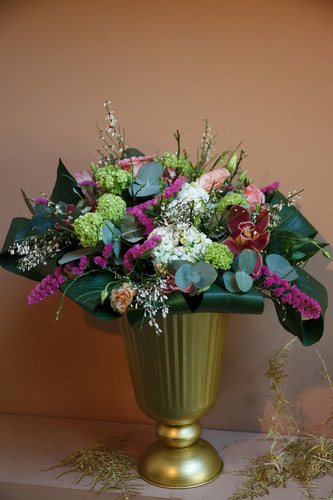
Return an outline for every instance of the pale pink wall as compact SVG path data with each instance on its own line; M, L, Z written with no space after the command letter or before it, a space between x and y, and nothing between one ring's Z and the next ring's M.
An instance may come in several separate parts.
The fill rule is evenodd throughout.
M305 189L300 205L304 214L318 229L322 240L333 242L331 209L333 112L332 108L333 58L333 5L331 0L255 0L167 1L57 0L50 2L40 0L2 1L0 8L1 122L1 206L0 215L3 240L11 218L28 213L20 194L20 187L31 197L52 190L59 155L71 172L87 168L95 160L96 136L95 120L104 125L104 100L111 99L120 124L126 128L127 144L150 154L176 149L172 134L177 128L181 131L183 144L194 157L201 138L203 119L207 118L217 133L217 150L235 147L241 140L249 155L245 164L254 182L263 185L280 179L284 193L294 189ZM117 325L98 323L87 318L79 307L66 300L59 322L53 321L60 302L60 295L40 306L28 307L26 297L32 283L1 270L0 411L33 414L144 422L145 418L136 407ZM262 316L231 316L219 402L203 424L210 427L251 430L258 428L255 420L266 408L269 388L264 376L268 358L291 337L280 328L271 304ZM289 362L288 396L297 406L300 424L309 432L328 417L332 404L329 392L316 375L321 369L312 349L296 344ZM309 266L309 271L325 284L332 298L332 266L318 255ZM328 311L325 335L319 347L333 373L332 307Z

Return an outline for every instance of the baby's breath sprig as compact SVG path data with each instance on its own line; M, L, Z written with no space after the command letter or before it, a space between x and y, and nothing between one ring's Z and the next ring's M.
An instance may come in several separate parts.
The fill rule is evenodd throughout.
M99 164L104 167L114 160L115 156L116 157L122 156L126 148L125 143L125 130L120 128L120 126L117 126L117 120L115 117L114 112L111 108L111 101L107 100L104 104L105 109L106 107L106 113L105 120L109 121L109 125L104 129L102 129L97 126L99 137L98 135L98 139L102 141L102 145L100 149L96 150L96 153L100 154Z

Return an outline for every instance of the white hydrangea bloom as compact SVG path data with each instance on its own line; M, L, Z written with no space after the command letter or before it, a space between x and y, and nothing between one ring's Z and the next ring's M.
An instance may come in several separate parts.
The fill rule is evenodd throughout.
M184 222L176 227L170 226L159 227L152 231L149 237L158 234L162 236L162 240L158 244L152 251L152 262L155 267L165 267L169 261L182 259L192 262L196 262L202 259L206 249L212 242L208 237L193 226L187 226Z
M176 197L169 205L167 211L168 214L176 214L179 207L179 203L183 203L194 202L193 209L194 214L196 215L205 211L205 208L209 199L209 194L201 187L195 182L190 183L186 183L181 189L178 193Z

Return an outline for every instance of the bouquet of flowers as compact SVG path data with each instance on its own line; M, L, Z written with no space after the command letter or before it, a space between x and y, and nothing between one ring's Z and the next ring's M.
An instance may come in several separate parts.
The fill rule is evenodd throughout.
M169 314L201 312L262 313L266 297L273 300L281 325L307 345L317 342L322 336L327 298L326 289L303 269L307 260L319 251L331 258L324 248L326 244L313 239L318 233L293 205L300 193L294 192L285 197L278 191L279 181L259 189L241 168L246 152L238 150L215 155L210 126L206 122L197 161L193 164L186 151L181 149L179 131L175 133L178 151L151 157L125 145L123 132L118 125L108 100L105 104L108 126L99 132L102 144L97 165L91 163L91 168L71 175L60 160L53 193L30 200L23 191L24 199L32 215L31 220L20 217L13 220L0 256L0 264L6 269L39 282L28 297L29 304L37 304L58 290L100 319L111 320L126 314L132 327L136 328L146 321L160 333L158 318Z

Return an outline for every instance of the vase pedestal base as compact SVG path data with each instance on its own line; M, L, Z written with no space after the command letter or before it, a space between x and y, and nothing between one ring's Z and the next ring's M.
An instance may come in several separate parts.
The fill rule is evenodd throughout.
M156 486L168 488L188 488L202 485L211 481L220 475L223 469L223 463L221 458L213 446L205 440L201 438L190 446L183 448L177 448L168 446L160 441L155 442L147 449L142 458L138 469L139 475L146 481Z

